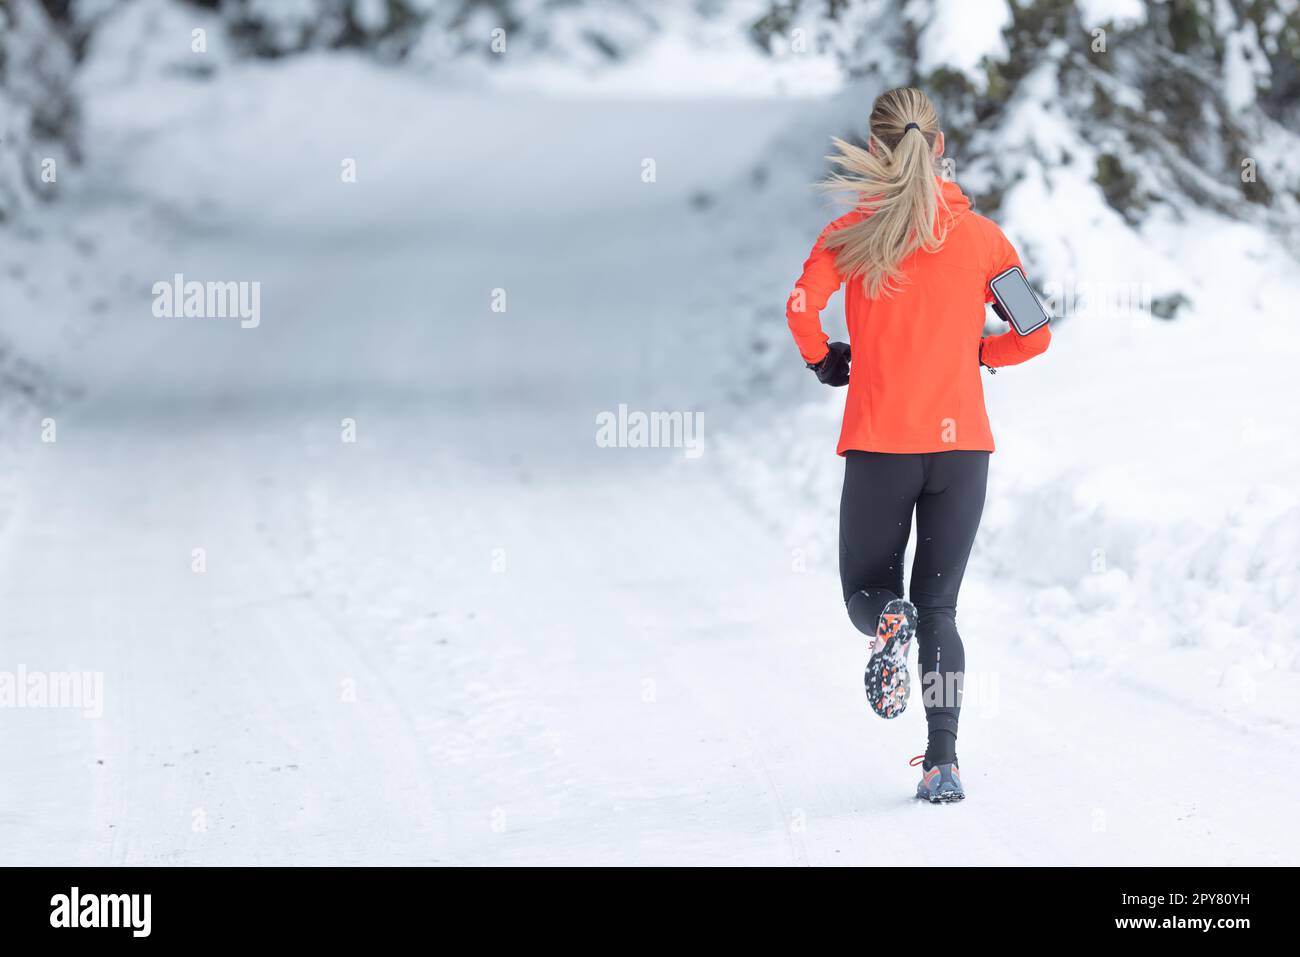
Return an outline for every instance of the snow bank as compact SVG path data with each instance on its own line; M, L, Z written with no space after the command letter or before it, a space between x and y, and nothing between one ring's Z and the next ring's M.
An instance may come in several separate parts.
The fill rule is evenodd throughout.
M43 216L75 175L80 119L78 105L72 93L73 56L41 6L33 0L16 0L0 7L0 300L4 305L0 312L0 526L7 521L18 461L40 446L41 420L55 408L61 393L41 361L50 350L67 347L65 322L35 302L47 266L57 271L64 256L77 257L74 240L53 247L43 243Z
M37 197L49 199L55 190L60 169L75 154L78 122L77 104L71 94L73 63L70 49L56 31L41 7L32 0L18 0L10 6L0 8L0 224L29 208Z

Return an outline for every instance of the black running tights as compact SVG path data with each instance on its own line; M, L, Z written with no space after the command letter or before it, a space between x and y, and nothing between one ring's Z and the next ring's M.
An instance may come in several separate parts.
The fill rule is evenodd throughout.
M840 570L844 597L852 623L863 633L874 637L880 612L889 600L903 596L903 565L914 511L918 538L911 574L909 597L918 612L917 638L923 699L929 733L927 763L953 761L965 668L964 649L954 621L958 592L981 517L985 498L989 455L987 451L953 450L920 454L848 451L840 512Z

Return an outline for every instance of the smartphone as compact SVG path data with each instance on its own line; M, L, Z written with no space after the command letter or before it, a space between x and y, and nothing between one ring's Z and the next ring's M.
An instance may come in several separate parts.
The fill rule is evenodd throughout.
M990 286L996 301L995 311L1013 326L1017 333L1022 336L1029 334L1050 321L1051 316L1028 283L1021 269L1013 266L992 279Z

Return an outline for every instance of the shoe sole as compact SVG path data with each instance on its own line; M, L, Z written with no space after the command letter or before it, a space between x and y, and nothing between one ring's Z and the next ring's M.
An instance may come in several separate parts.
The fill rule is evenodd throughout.
M873 711L882 718L891 719L901 715L906 708L910 693L910 677L906 663L907 653L916 629L916 611L912 603L903 599L894 599L887 603L880 616L872 654L867 665L864 681L869 704Z
M948 792L946 793L931 795L927 793L916 793L916 800L925 800L932 804L941 804L956 803L964 800L965 795L961 793Z

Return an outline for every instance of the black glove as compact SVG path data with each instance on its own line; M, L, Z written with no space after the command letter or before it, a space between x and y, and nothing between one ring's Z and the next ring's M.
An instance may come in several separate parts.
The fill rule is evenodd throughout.
M818 363L808 363L807 368L812 369L821 383L837 387L848 385L850 372L851 349L849 344L841 342L830 342L828 346L829 350L825 357Z

